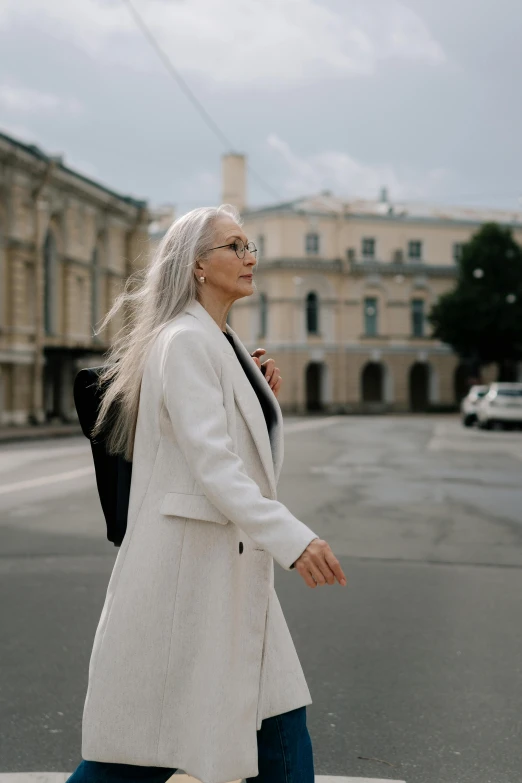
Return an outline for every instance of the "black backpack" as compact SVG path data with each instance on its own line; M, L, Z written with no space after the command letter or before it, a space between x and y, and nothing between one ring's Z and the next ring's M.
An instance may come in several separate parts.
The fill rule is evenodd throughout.
M107 539L117 546L121 545L126 532L132 469L132 464L121 456L108 454L105 445L105 438L103 434L92 437L91 432L94 425L101 402L103 391L98 384L101 367L81 369L75 377L73 392L75 405L83 433L90 441L95 471L98 492L107 527Z

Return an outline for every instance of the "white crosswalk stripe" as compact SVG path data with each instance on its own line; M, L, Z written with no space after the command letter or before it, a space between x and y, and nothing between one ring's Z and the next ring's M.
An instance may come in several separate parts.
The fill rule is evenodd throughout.
M487 452L490 455L496 453L511 456L522 461L522 443L519 432L504 432L498 433L463 427L458 420L449 422L439 422L435 424L431 438L427 445L427 450L435 452L447 451L454 452L483 454Z
M0 486L0 495L45 486L79 478L89 475L94 474L94 466L87 466L73 470L51 475L34 478Z
M64 783L72 772L29 772L25 773L0 773L0 783ZM386 779L334 776L315 776L315 783L405 783L405 781ZM168 783L199 783L196 779L190 776L184 774L172 776ZM240 781L234 781L233 783L243 783Z
M339 423L346 423L346 417L340 416L326 416L311 420L299 421L294 420L290 421L284 425L284 431L286 435L295 432L307 431L327 427Z

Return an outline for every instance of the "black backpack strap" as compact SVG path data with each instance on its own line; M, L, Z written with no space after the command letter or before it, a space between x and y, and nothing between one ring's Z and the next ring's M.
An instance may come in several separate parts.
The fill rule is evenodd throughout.
M100 389L98 385L99 375L101 367L81 369L77 374L74 382L73 391L74 402L83 434L90 440L92 429L95 423L101 401L101 396Z
M102 391L99 385L99 377L102 367L80 369L75 379L73 392L75 404L83 434L89 439L93 457L96 481L99 497L106 523L108 540L118 547L122 543L126 530L132 468L132 463L126 460L122 456L109 454L106 449L103 434L97 436L94 440L91 434L97 417L102 397Z

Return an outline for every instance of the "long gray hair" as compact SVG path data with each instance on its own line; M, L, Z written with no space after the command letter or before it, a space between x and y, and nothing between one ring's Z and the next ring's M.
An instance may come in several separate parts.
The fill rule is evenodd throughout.
M123 455L128 461L132 459L142 377L148 350L157 335L167 323L179 314L196 298L197 284L194 273L195 262L203 258L213 244L216 220L222 216L231 218L241 226L240 214L232 205L224 204L218 207L197 208L174 221L161 241L148 266L128 279L125 287L100 325L99 332L122 310L123 323L106 355L99 381L103 393L101 405L92 433L93 437L103 432L106 436L106 447L110 453Z

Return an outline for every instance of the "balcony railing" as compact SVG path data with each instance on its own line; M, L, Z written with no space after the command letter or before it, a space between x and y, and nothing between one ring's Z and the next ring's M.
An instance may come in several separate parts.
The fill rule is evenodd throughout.
M394 261L381 261L373 259L365 260L349 260L350 271L354 273L371 274L412 276L423 275L435 277L456 277L457 273L457 267L452 265L432 264L427 262L406 260L400 262Z
M324 271L329 271L359 274L377 274L385 276L403 275L405 277L417 276L421 275L431 277L457 277L457 267L452 265L433 264L426 262L404 261L400 262L392 261L382 261L373 259L363 260L347 260L339 258L278 257L269 259L263 259L259 266L260 273L266 269L320 269Z

